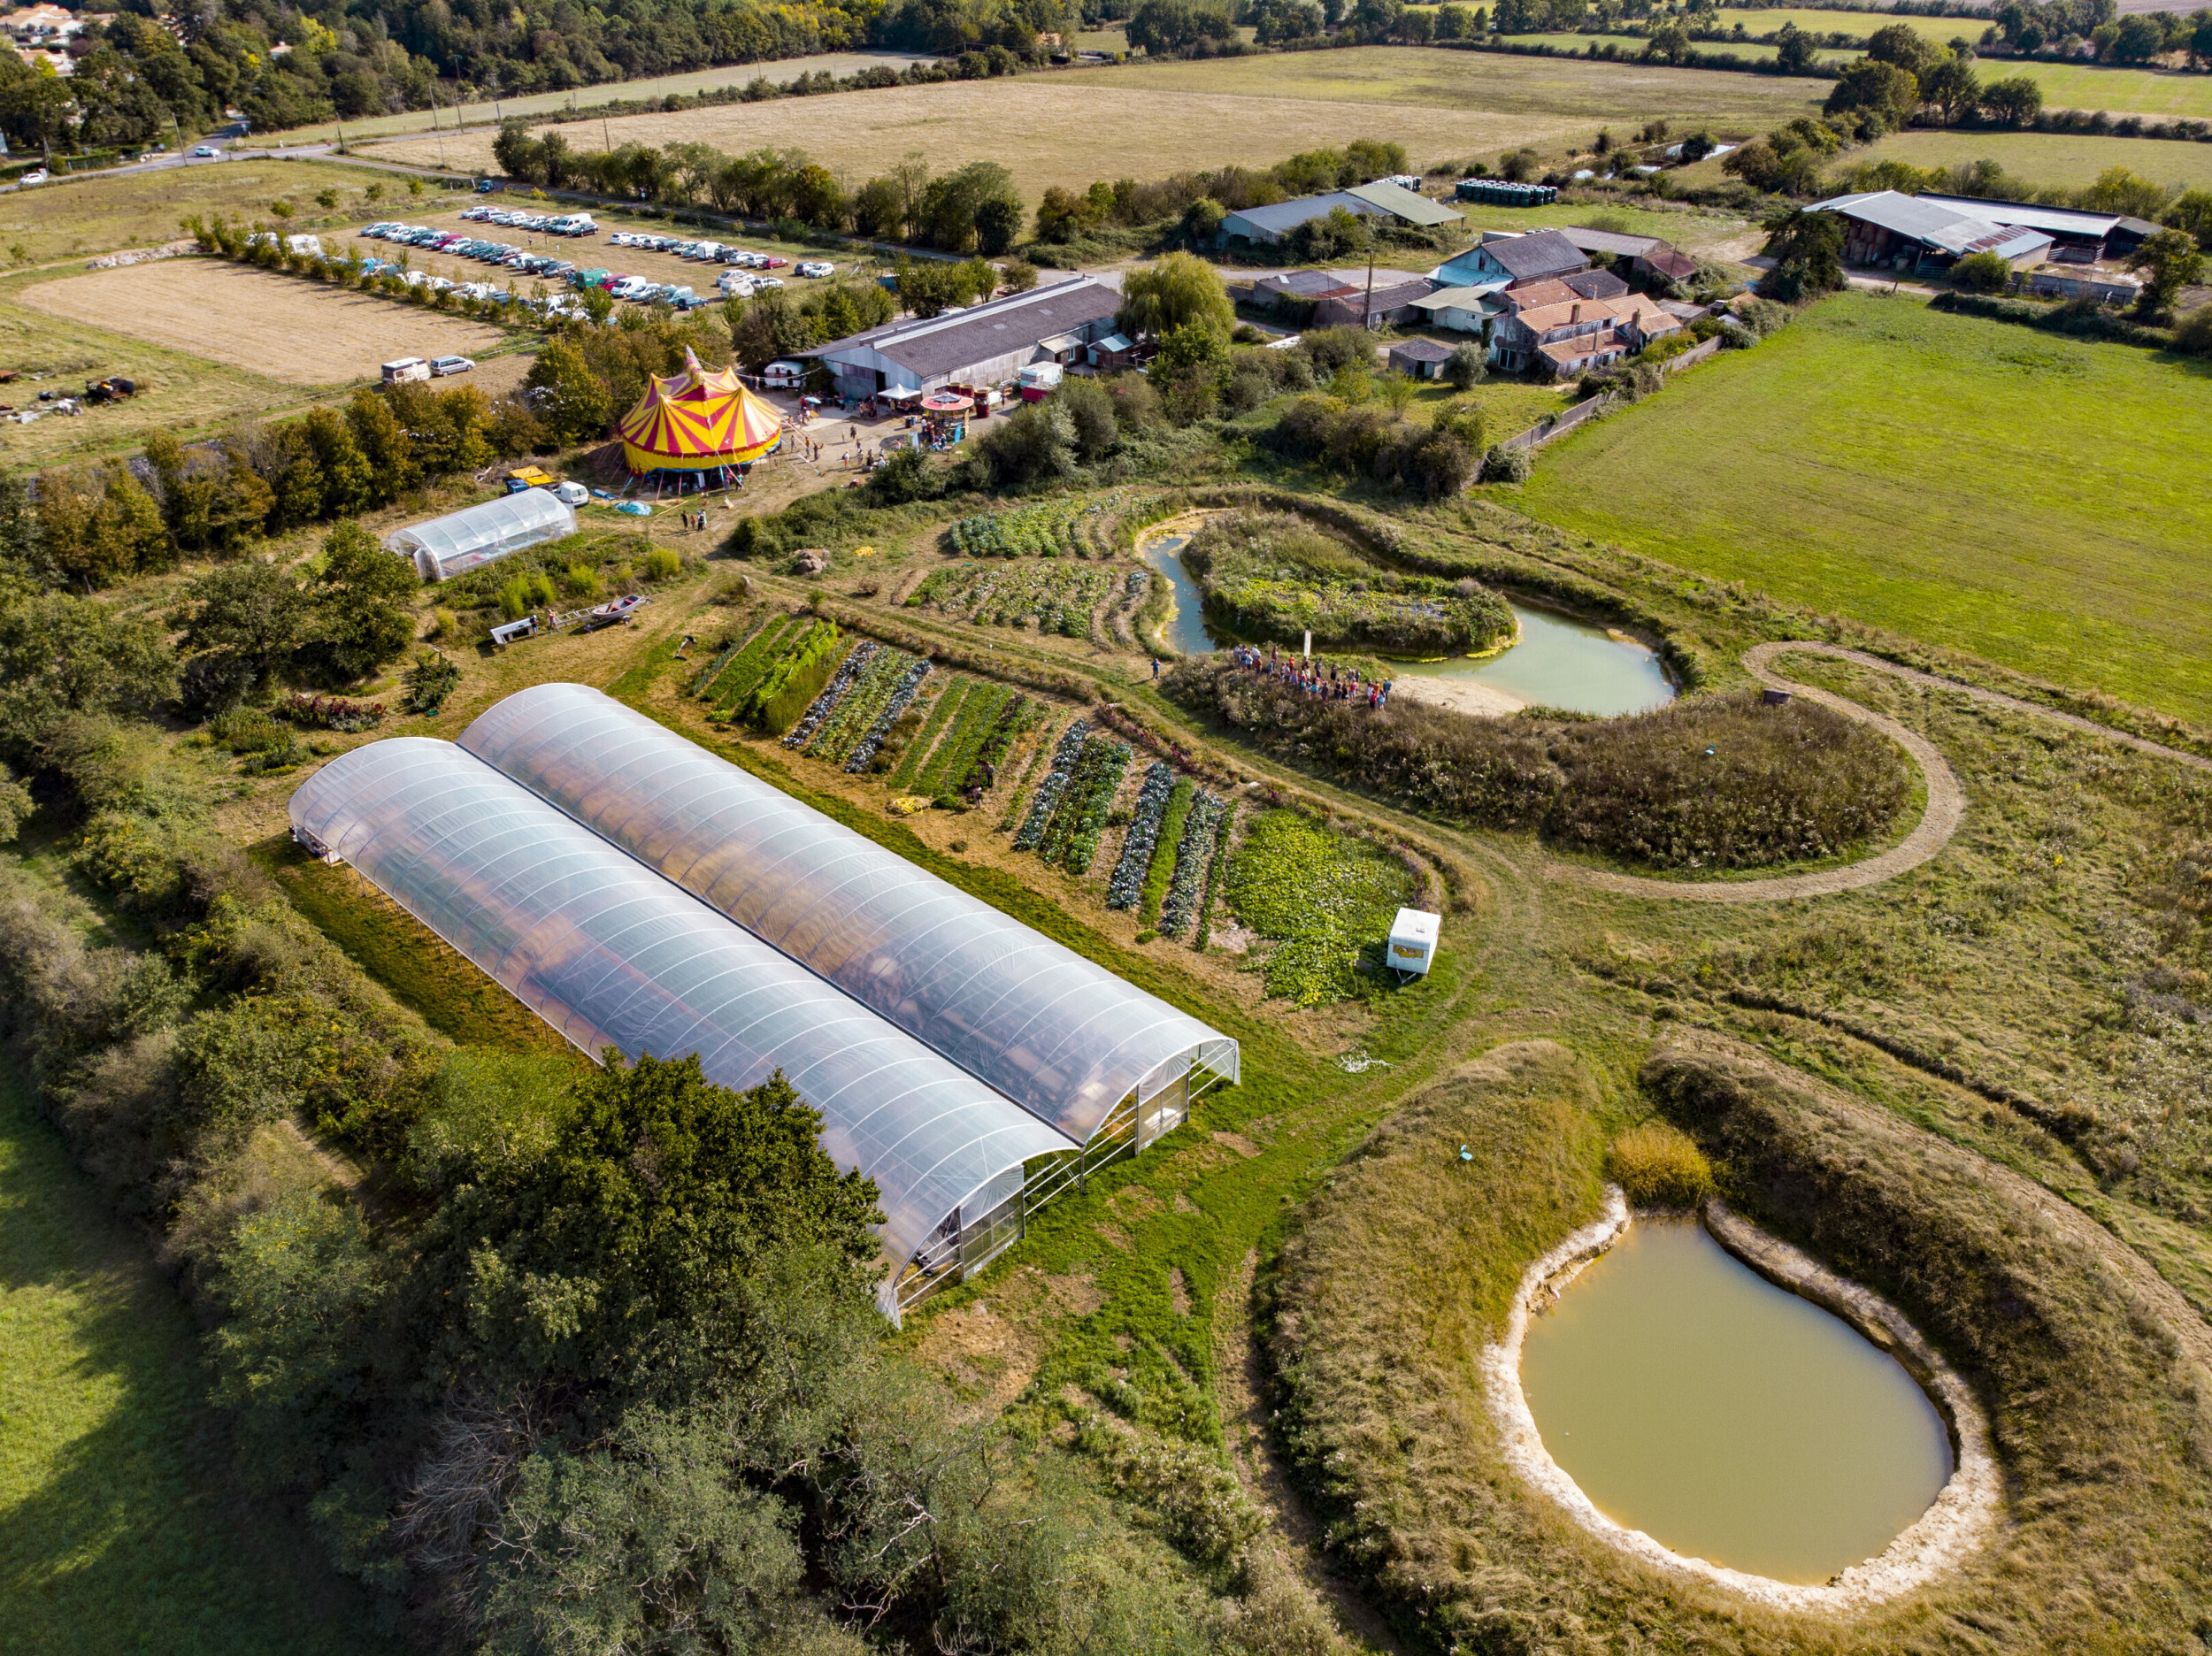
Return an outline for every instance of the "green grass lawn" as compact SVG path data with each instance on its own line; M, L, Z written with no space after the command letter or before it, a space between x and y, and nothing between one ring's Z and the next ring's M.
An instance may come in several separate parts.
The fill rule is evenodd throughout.
M2203 648L2212 609L2212 498L2207 495L2204 434L2212 418L2212 366L2127 347L2062 340L2010 325L1937 313L1908 300L1854 294L1829 299L1766 344L1693 370L1660 395L1545 449L1520 503L1534 516L1717 578L1744 580L1784 600L1846 615L2078 686L2092 686L2192 719L2212 722L2212 661Z
M250 1504L229 1482L221 1439L203 1402L206 1381L192 1319L152 1265L143 1238L108 1215L93 1189L70 1165L58 1135L37 1114L13 1066L0 1061L0 1651L226 1655L396 1651L368 1629L366 1605L319 1567L320 1549L285 1514Z

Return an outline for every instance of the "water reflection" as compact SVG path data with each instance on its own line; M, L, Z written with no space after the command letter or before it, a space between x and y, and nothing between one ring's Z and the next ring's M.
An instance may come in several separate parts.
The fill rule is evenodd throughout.
M1655 652L1639 641L1560 614L1513 603L1521 641L1493 656L1392 663L1393 671L1407 675L1475 680L1525 705L1537 705L1605 717L1646 711L1667 704L1677 694ZM1179 654L1194 656L1214 653L1233 640L1208 625L1199 586L1184 568L1179 554L1191 537L1187 532L1156 535L1140 542L1139 554L1171 587L1174 612L1161 629L1166 642Z

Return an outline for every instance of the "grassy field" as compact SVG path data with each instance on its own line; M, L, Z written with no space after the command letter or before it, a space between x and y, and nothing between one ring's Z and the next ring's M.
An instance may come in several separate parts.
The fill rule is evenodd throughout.
M1593 45L1613 44L1622 52L1632 54L1642 50L1641 42L1632 37L1599 35L1579 33L1546 33L1506 36L1513 44L1545 46L1584 53ZM1771 61L1778 49L1754 42L1695 42L1698 50L1728 54L1751 61ZM1846 62L1858 54L1847 50L1821 49L1815 56L1819 62Z
M1981 66L1985 80L2026 73L2040 84L2047 106L2200 119L2212 116L2212 76L2175 71L2108 67L1992 59Z
M201 1400L205 1382L192 1319L150 1261L142 1238L109 1216L32 1103L12 1065L0 1065L0 1598L9 1606L0 1649L25 1652L208 1653L383 1651L354 1594L316 1568L296 1524L230 1485L222 1447Z
M1923 167L1966 164L1987 157L1998 161L2008 173L2043 186L2079 186L2090 184L2106 169L2122 165L2156 182L2186 188L2212 188L2212 145L2149 139L2128 139L2049 134L1928 131L1908 131L1891 134L1863 151L1853 151L1847 161L1901 159Z
M2201 550L2212 537L2212 505L2201 488L2201 434L2212 415L2212 370L2131 348L2062 341L2004 324L1935 313L1909 301L1849 294L1828 301L1757 351L1724 355L1653 400L1589 427L1546 451L1524 494L1527 510L1580 533L1605 537L1707 576L1746 581L1786 601L1846 615L2075 685L2092 686L2193 719L2212 718L2212 667L2201 648L2212 577Z
M49 417L30 426L0 425L0 465L33 467L105 454L133 446L150 426L158 426L186 438L216 430L245 414L274 414L303 402L302 391L278 380L102 327L0 301L0 367L17 369L21 376L0 399L34 407L39 386L30 383L31 374L48 374L64 392L81 393L85 380L121 373L136 380L140 393L127 403L90 410L78 418Z
M1805 112L1817 101L1810 87L1760 77L1423 50L1376 48L1213 61L1139 65L1000 80L836 95L795 106L775 103L630 118L566 129L577 147L695 139L731 151L793 144L839 172L864 178L922 149L940 171L978 158L1003 162L1033 199L1049 185L1081 186L1099 177L1156 177L1181 169L1271 163L1295 151L1364 136L1405 143L1417 165L1570 137L1586 126L1653 118L1765 126ZM488 167L492 133L478 129L443 141L450 165ZM374 146L378 157L435 165L439 152L434 141L416 136Z
M180 218L190 215L265 218L274 200L286 199L297 210L290 228L305 232L350 222L347 214L368 205L365 191L373 187L393 203L408 198L406 182L385 172L303 158L295 161L250 161L91 178L0 198L0 248L9 266L39 265L129 248L157 246L179 237ZM340 194L339 212L326 213L312 198L326 188Z

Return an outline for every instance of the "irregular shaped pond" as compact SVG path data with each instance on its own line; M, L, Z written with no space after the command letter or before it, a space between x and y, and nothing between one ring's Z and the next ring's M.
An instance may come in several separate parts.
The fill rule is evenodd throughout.
M1539 705L1607 717L1651 710L1671 701L1677 693L1655 652L1640 642L1556 613L1513 605L1521 641L1495 656L1393 663L1394 671L1408 675L1475 680L1525 705ZM1233 640L1210 627L1203 614L1202 595L1183 566L1179 554L1190 539L1189 532L1178 531L1141 537L1138 554L1171 585L1174 610L1162 629L1167 643L1181 655L1212 654Z
M1521 641L1499 654L1485 657L1394 663L1408 675L1471 679L1502 692L1523 703L1608 717L1647 711L1669 703L1677 693L1655 652L1640 641L1559 614L1513 604Z
M1953 1471L1952 1445L1941 1414L1904 1368L1839 1318L1764 1279L1725 1251L1695 1221L1639 1221L1566 1286L1555 1307L1530 1323L1522 1349L1522 1385L1546 1450L1603 1514L1680 1554L1789 1583L1819 1583L1878 1553L1927 1510Z

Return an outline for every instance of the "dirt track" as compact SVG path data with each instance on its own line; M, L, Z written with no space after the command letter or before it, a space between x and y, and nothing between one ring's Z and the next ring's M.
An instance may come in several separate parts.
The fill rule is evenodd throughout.
M302 386L337 385L377 377L380 363L406 356L481 355L505 341L501 331L457 317L210 258L190 257L65 278L22 288L14 297L19 304L150 341L186 352Z
M1882 732L1905 748L1924 773L1927 798L1921 820L1901 843L1864 862L1815 873L1734 882L1688 882L1627 875L1554 862L1546 867L1548 876L1622 895L1724 903L1762 902L1832 895L1878 884L1933 858L1954 837L1965 812L1965 797L1956 775L1934 745L1896 721L1829 692L1786 679L1769 665L1776 656L1789 652L1824 656L1891 674L1908 681L1966 695L1976 701L2045 719L2199 770L2212 771L2212 761L2027 701L1900 665L1868 653L1820 642L1787 640L1755 645L1742 658L1750 674L1763 685L1786 689Z

